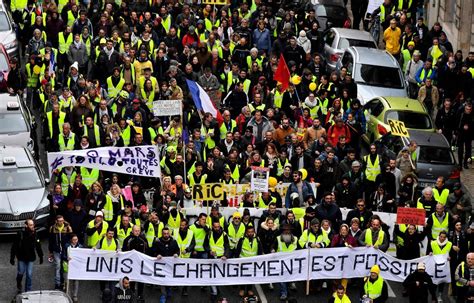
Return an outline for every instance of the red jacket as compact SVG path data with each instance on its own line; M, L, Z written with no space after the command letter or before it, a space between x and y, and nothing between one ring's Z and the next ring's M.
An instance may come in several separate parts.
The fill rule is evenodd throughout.
M331 146L336 147L336 146L341 135L345 135L346 139L346 143L349 143L351 139L351 135L349 127L345 124L344 123L342 127L338 127L336 123L329 128L327 136L328 138L328 143L332 144L331 145Z
M358 245L357 241L353 236L349 234L343 239L341 235L339 234L338 234L333 237L331 242L330 247L346 247L345 243L353 247L357 247Z

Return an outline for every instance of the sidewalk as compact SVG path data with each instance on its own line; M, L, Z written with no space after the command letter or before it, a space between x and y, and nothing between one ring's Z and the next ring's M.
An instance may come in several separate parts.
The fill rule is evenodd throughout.
M461 183L463 184L465 191L466 192L470 194L471 200L471 204L472 202L472 198L474 195L474 166L473 168L465 169L464 168L461 172Z

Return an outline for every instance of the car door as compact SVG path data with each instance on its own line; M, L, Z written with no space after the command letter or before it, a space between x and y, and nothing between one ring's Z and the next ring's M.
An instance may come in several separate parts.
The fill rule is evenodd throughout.
M329 29L324 36L324 42L325 40L324 49L324 56L326 60L332 69L334 69L337 62L339 60L339 56L335 57L335 48L337 44L337 36L334 30L335 29Z

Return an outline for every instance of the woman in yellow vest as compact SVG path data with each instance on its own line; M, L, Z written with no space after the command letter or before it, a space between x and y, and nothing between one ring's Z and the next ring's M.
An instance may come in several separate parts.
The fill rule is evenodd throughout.
M446 231L441 231L436 239L430 242L427 249L427 253L429 253L429 255L444 255L446 256L448 261L450 261L450 257L449 255L451 251L453 245L451 241L448 240ZM444 290L444 287L446 283L441 283L437 285L437 291L438 297L439 299Z
M143 101L147 106L152 113L153 111L153 101L155 101L155 92L151 79L146 79L145 82L144 86L141 90L140 88L141 98Z
M387 285L383 278L380 275L380 269L378 265L373 265L370 271L370 275L364 279L364 285L361 291L361 302L367 302L364 300L368 300L368 302L374 302L374 300L380 303L385 302L388 298L388 290Z
M106 200L103 209L104 216L104 220L109 223L109 225L113 226L117 219L119 212L124 209L126 199L121 193L121 189L118 184L113 184L109 190L106 195Z

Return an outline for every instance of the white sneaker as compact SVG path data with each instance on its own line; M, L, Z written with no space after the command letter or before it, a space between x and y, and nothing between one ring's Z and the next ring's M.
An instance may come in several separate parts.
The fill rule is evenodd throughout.
M323 282L322 287L323 289L327 289L327 282Z
M274 290L274 287L272 283L270 283L268 287L269 287L270 290Z
M443 302L442 296L440 293L437 298L438 303L439 303Z
M289 286L289 289L292 290L296 290L297 289L295 283L293 282L291 282Z

